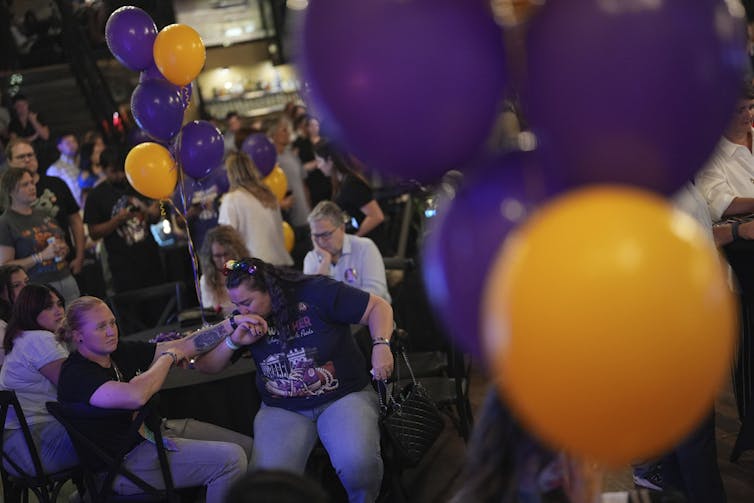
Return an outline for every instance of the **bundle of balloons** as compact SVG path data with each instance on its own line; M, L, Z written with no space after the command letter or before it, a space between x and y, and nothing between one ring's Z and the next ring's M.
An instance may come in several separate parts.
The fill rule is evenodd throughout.
M128 180L135 189L146 197L169 201L178 184L182 200L184 196L183 183L177 184L182 175L202 179L221 167L224 154L224 139L219 130L209 122L200 120L184 123L184 115L192 96L192 82L203 68L206 57L205 47L200 36L192 27L182 24L172 24L159 31L149 13L133 6L124 6L114 11L107 20L105 31L108 47L117 60L129 69L140 72L139 82L131 97L131 110L139 129L134 131L129 138L133 147L126 156L125 167ZM261 173L264 181L281 201L288 189L285 174L277 164L277 154L273 145L263 133L248 136L241 149L250 156ZM198 281L196 254L189 233L189 250L191 255L197 294L201 297ZM188 208L184 199L183 208Z
M709 411L730 364L736 329L736 309L717 252L695 220L674 209L667 199L704 165L732 116L747 65L743 9L726 0L548 0L520 25L497 23L487 0L329 0L310 3L301 34L299 63L310 98L329 129L372 168L395 176L433 182L449 169L463 170L467 178L451 202L441 209L423 252L423 274L434 308L454 342L483 361L508 405L530 430L552 446L611 466L659 455L680 441ZM504 98L515 91L538 145L533 151L501 154L484 149ZM521 1L499 0L492 5L514 9Z

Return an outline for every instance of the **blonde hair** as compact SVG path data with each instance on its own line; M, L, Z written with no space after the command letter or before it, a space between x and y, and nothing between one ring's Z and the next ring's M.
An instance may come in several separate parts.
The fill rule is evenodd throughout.
M245 243L236 229L228 225L219 225L207 232L203 241L199 256L201 264L202 272L211 291L220 297L224 297L225 285L225 278L221 271L218 271L215 266L212 255L212 244L216 243L224 247L226 252L235 260L239 260L250 255Z
M108 305L103 301L97 297L87 296L82 296L71 302L67 307L65 315L57 332L58 339L69 344L74 344L78 341L74 340L73 332L81 329L86 320L87 313L99 305Z
M225 164L230 190L244 189L260 201L263 206L267 208L273 208L277 207L277 198L273 193L262 181L260 173L249 156L245 152L229 153L226 159Z

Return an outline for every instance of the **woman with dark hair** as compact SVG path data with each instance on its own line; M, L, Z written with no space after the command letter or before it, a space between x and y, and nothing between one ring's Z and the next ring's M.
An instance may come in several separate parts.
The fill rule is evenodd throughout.
M378 424L378 400L365 369L364 359L351 334L350 324L368 325L373 343L371 359L373 379L386 380L391 376L394 362L389 344L393 328L392 307L381 298L324 276L307 276L295 271L276 267L253 257L226 263L226 286L238 314L229 318L230 325L236 326L238 316L252 316L257 323L244 330L238 330L197 362L198 369L209 372L218 372L238 357L241 349L249 349L257 367L257 386L264 402L254 421L255 444L251 464L257 469L283 469L303 474L311 450L318 437L324 446L352 502L373 502L378 495L383 472Z
M0 267L0 340L4 339L7 323L10 318L12 306L21 290L29 283L29 277L21 266L17 265L4 265ZM5 355L5 350L0 347L0 366L2 365Z
M381 208L375 199L371 186L363 176L356 171L349 155L331 143L324 142L315 146L319 169L330 178L332 185L332 199L349 217L347 228L349 232L361 237L368 237L374 241L384 256L390 255L387 245L383 236L383 229L381 225L385 218Z
M251 255L276 265L293 266L293 260L285 247L283 232L283 222L280 208L276 197L268 187L262 182L260 173L249 156L243 152L228 154L225 163L229 184L229 192L223 197L219 212L218 223L229 225L237 230L243 239Z
M332 188L330 179L319 168L314 149L320 143L324 141L320 134L320 124L317 118L304 114L295 119L294 128L299 134L291 146L297 154L307 174L305 181L309 193L311 208L322 201L330 199L332 195Z
M36 444L45 473L55 472L77 465L78 459L64 428L46 411L45 402L56 400L58 382L62 365L68 355L68 350L59 343L55 335L64 315L64 300L54 288L32 284L23 288L13 306L11 318L6 330L3 344L6 355L0 374L0 388L15 391ZM28 473L33 473L34 468L19 424L11 408L6 419L3 450Z
M202 271L200 279L200 285L203 307L223 312L226 316L232 313L233 307L228 296L223 269L224 263L231 259L237 260L250 254L238 232L232 227L228 225L219 225L207 233L199 254Z

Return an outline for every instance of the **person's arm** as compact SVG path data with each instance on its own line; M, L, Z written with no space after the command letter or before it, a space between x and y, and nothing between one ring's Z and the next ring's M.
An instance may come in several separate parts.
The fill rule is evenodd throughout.
M204 348L214 344L211 350L196 361L195 366L198 370L207 373L218 373L227 366L237 348L254 344L266 335L268 328L266 321L258 315L246 314L248 315L235 315L221 323L222 327L218 329L218 334L205 335L198 341L192 342L195 346ZM233 329L230 322L232 317L238 328ZM220 344L220 340L225 342Z
M391 306L383 299L373 294L370 294L369 301L361 320L360 323L369 327L373 345L371 362L372 364L373 376L375 380L387 380L392 373L394 366L394 361L390 345L390 341L394 325L393 320L393 312Z
M67 359L65 358L60 358L45 365L39 369L39 372L54 385L57 386L63 362Z
M39 253L33 253L27 257L15 259L15 248L11 246L0 245L0 265L18 265L27 270L44 261L53 259L56 255L55 251L56 245L52 243Z
M102 408L115 409L127 409L131 410L140 408L160 389L174 361L181 361L185 356L179 353L176 347L172 353L158 353L155 361L148 370L136 376L128 382L108 381L96 389L89 400L90 405Z
M313 246L313 250L309 252L305 258L303 274L319 274L327 276L330 276L332 261L332 255L328 252L317 245L316 241L312 240Z
M750 240L754 240L754 221L736 224L732 223L721 223L712 226L712 230L715 244L718 248L724 246L732 242L737 239Z
M389 297L384 262L382 257L376 245L370 240L365 245L360 259L361 269L361 288L382 298L389 302Z
M722 216L726 216L750 213L754 213L754 198L748 197L734 197L730 203L724 211L723 210Z
M373 199L359 209L365 216L358 229L356 235L361 236L365 236L384 221L384 214L376 200Z
M73 236L75 256L70 265L71 272L75 275L79 274L83 268L83 264L86 244L86 240L82 218L78 211L77 211L68 215L68 221Z
M39 138L44 140L48 140L50 136L50 132L49 127L41 123L38 119L38 114L35 112L29 112L29 121L35 130L34 139Z
M120 226L131 217L130 212L128 208L123 208L118 213L108 220L97 224L91 223L89 225L89 229L90 237L94 240L106 237L117 230Z

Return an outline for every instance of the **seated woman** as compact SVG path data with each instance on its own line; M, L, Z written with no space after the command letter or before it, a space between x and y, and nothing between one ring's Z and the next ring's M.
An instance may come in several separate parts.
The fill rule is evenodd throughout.
M86 296L73 301L67 311L60 330L62 337L76 348L62 366L58 390L58 400L65 403L83 403L106 409L129 409L119 414L97 420L96 427L88 420L85 432L111 455L130 445L125 464L126 468L156 487L164 487L154 446L140 436L132 438L126 435L132 415L131 410L140 408L160 389L171 367L214 347L232 333L246 330L248 324L258 322L252 315L241 318L239 328L233 329L228 320L200 330L182 339L154 344L143 342L119 342L118 330L113 313L102 300ZM221 503L230 485L247 470L247 454L251 449L251 438L206 423L204 428L188 428L183 433L172 428L169 420L164 433L175 443L177 450L169 450L167 454L175 487L190 487L202 484L207 486L207 503ZM133 494L141 491L125 478L117 477L114 483L114 490L121 494Z
M0 267L0 341L4 339L7 323L10 318L12 306L21 290L29 283L29 277L21 266L17 265L4 265ZM5 356L5 352L4 348L0 348L0 366L2 366Z
M258 259L246 258L226 264L229 296L239 313L229 318L231 324L238 327L224 342L198 360L197 368L214 373L225 367L243 346L251 351L258 370L257 385L264 402L254 421L255 445L251 464L257 469L283 469L303 474L309 454L319 436L352 502L374 502L379 492L383 472L378 424L378 397L369 382L362 354L355 343L349 327L353 323L368 324L373 339L372 370L375 379L388 379L393 369L393 359L389 344L393 328L392 308L383 299L325 276L307 276L292 270L274 267ZM254 324L238 324L251 316Z
M39 285L27 285L18 295L4 339L6 358L0 373L0 388L15 391L37 447L43 469L47 473L53 473L77 465L78 459L65 429L46 411L45 402L56 400L56 389L62 365L69 353L56 339L55 333L64 315L63 298L51 287ZM3 449L26 473L34 473L34 467L19 423L12 408L8 410L5 427Z
M237 260L250 254L239 233L232 227L228 225L219 225L206 233L199 255L202 272L200 283L203 307L223 312L227 316L233 311L233 306L228 296L223 273L223 267L226 261L233 259Z

